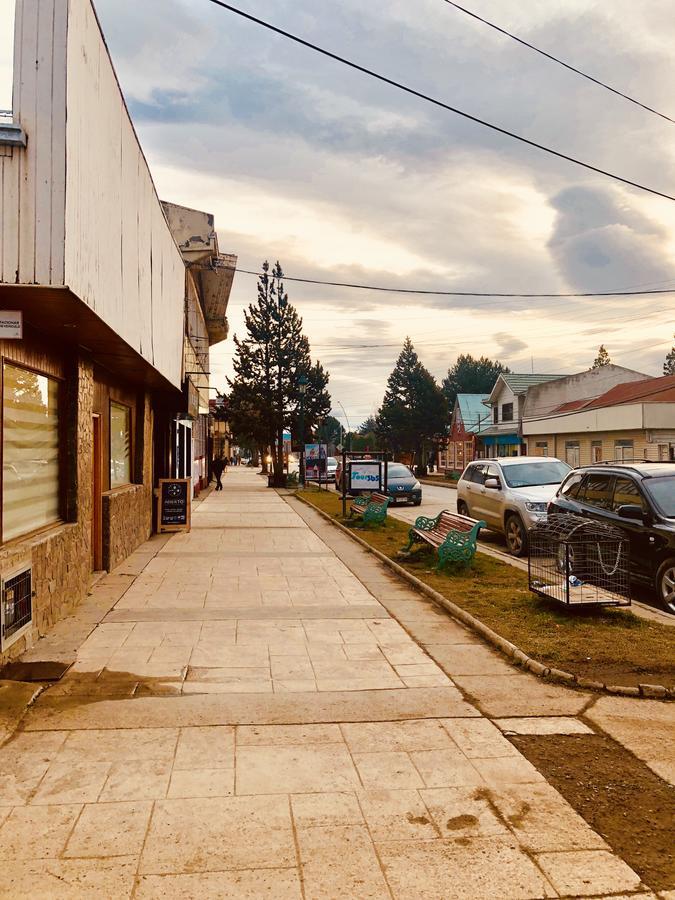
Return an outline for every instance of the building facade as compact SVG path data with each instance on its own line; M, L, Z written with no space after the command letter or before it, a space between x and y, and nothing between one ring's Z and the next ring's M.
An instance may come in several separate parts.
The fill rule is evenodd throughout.
M0 331L2 476L0 534L0 663L18 655L87 595L93 571L113 569L153 531L153 489L159 477L172 474L175 461L175 423L183 408L183 364L185 325L185 264L169 227L132 124L90 0L21 0L17 3L12 117L0 129ZM6 321L20 313L23 328L12 337Z
M236 254L220 252L213 214L164 202L163 207L170 227L185 263L185 322L183 379L184 415L177 424L177 477L191 477L195 496L209 484L213 447L210 432L210 348L228 337L227 309L237 261ZM185 441L180 441L181 433L185 434Z
M486 407L489 413L489 423L477 437L479 458L491 458L523 455L526 451L522 430L522 419L526 395L529 389L542 383L554 381L564 376L557 375L502 373L498 378L486 402Z
M556 456L574 467L606 461L637 459L661 461L675 460L675 376L665 376L660 378L649 378L617 385L598 397L574 404L565 404L547 415L533 416L523 421L523 429L529 454Z
M477 456L477 436L481 430L489 425L490 419L490 412L485 404L488 399L488 395L462 393L457 395L452 413L450 431L447 442L439 448L439 469L447 474L462 472L466 465Z

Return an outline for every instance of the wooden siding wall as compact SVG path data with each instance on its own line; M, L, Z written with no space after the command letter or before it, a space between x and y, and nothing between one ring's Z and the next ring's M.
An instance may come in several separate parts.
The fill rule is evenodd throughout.
M176 386L180 385L184 317L185 267L171 234L129 116L90 0L71 0L68 33L66 229L65 278L70 288L135 349Z
M659 431L651 432L652 441L648 442L646 430L627 430L611 432L589 432L553 435L549 434L527 436L528 455L541 455L541 451L537 451L536 442L548 442L548 456L566 460L566 442L579 442L579 464L583 466L592 464L592 444L596 441L602 442L602 461L610 461L617 458L615 442L621 440L633 440L633 452L626 455L657 461L659 457L658 443L668 444L668 434L664 432L663 441L659 441Z
M11 154L0 157L0 282L32 284L63 284L64 276L66 78L66 51L67 3L62 0L16 0L13 116L29 137L26 149L12 148Z

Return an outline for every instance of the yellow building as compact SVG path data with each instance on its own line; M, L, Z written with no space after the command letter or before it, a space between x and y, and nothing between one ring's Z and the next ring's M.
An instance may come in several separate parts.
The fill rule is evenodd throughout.
M523 419L523 435L529 455L558 457L574 467L611 460L643 459L648 460L675 460L675 375L620 384L595 399L567 402L547 414Z

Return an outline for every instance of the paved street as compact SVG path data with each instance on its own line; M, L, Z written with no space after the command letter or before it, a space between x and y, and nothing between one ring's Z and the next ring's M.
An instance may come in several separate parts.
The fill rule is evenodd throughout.
M641 889L640 880L502 734L502 730L589 733L589 720L577 718L598 698L543 683L510 667L474 636L403 585L368 554L296 500L269 491L252 471L229 470L223 493L213 493L194 512L192 533L151 541L102 582L78 616L81 622L108 599L113 608L77 649L77 661L63 679L39 698L12 739L0 749L0 853L11 862L0 881L0 896L11 898L133 897L303 898L536 898L564 896L657 896ZM625 740L636 740L630 711L605 707L602 727L623 729ZM64 651L68 620L37 648L44 658Z

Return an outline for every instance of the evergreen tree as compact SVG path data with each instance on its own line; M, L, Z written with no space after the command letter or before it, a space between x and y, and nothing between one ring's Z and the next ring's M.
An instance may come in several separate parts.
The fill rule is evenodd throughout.
M364 421L357 430L358 434L363 435L367 435L375 432L377 424L375 416L369 416Z
M611 359L604 345L601 345L598 350L598 354L592 365L592 369L597 369L605 366L611 364Z
M493 361L484 356L477 359L469 354L461 354L457 359L454 366L449 369L447 377L443 380L442 387L448 403L448 407L451 413L458 393L489 394L500 374L510 372L509 368L498 361Z
M257 286L257 301L249 306L245 314L246 336L242 341L235 336L234 379L228 379L231 388L229 407L233 432L242 434L246 432L264 448L271 448L276 483L281 483L283 478L283 431L296 420L299 403L298 379L303 374L308 380L305 402L307 428L311 430L317 416L329 412L331 403L326 388L329 377L319 362L312 365L309 342L302 330L302 320L289 300L283 284L283 272L278 261L270 274L269 264L264 262Z
M663 365L663 371L664 375L675 375L675 346L673 346L667 355L665 361ZM675 338L675 335L672 336Z
M426 467L426 448L447 431L448 412L447 403L443 392L427 369L421 364L410 339L406 338L405 343L387 383L387 389L377 417L377 431L387 445L397 452L405 451L413 453L419 470Z

